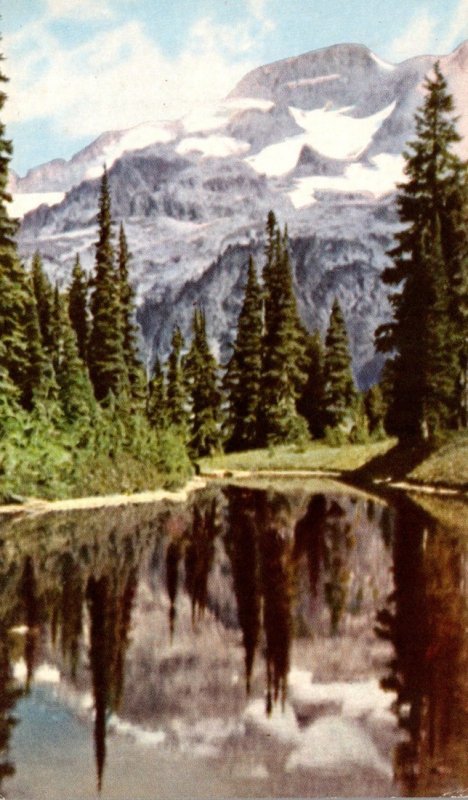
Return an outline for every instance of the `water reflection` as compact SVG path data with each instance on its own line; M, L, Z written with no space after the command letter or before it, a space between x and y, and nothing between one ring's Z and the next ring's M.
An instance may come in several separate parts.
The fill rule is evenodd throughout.
M377 634L392 642L395 651L388 673L382 682L383 687L396 692L395 712L401 729L407 734L395 751L395 771L407 795L441 794L468 786L468 769L466 755L466 741L468 717L468 670L466 586L466 539L464 534L440 525L429 514L425 515L409 503L404 503L397 518L393 536L394 589L386 605L378 614Z
M67 515L4 524L0 568L0 742L0 782L15 771L9 751L16 703L23 692L29 692L45 662L58 668L61 678L58 692L64 703L74 702L77 713L86 714L85 694L91 690L97 787L103 789L109 730L142 731L169 754L174 750L217 760L219 770L230 760L263 780L262 793L318 794L328 792L430 794L463 788L468 781L465 763L467 698L466 599L466 561L463 532L402 497L393 509L373 499L334 492L308 494L305 487L285 490L232 486L204 491L185 506ZM236 792L251 792L252 783L236 784ZM393 700L394 724L385 709ZM391 782L391 760L396 783Z

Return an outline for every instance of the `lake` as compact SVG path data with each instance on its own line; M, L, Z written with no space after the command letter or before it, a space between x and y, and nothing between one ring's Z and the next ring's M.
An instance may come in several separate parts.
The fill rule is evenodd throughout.
M186 504L166 503L0 520L0 793L15 800L95 798L179 798L434 795L462 792L468 788L467 730L468 696L466 505L462 500L427 499L416 502L399 492L381 499L336 483L303 480L213 485L193 495Z

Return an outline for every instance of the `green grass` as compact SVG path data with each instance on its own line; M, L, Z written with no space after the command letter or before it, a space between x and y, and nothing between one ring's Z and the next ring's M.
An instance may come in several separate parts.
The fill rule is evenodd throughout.
M396 439L387 439L380 442L334 447L318 442L313 442L301 448L291 445L215 456L200 461L201 474L243 471L254 473L265 471L309 471L338 472L347 478L360 483L370 483L375 480L384 481L407 481L428 485L443 486L464 490L468 489L468 432L453 434L436 450L427 444L409 445L399 445Z
M344 472L356 470L377 457L383 455L397 443L393 438L383 441L364 444L351 444L338 447L332 447L320 442L314 442L304 446L284 445L266 449L252 450L239 453L222 454L203 459L199 463L202 474L219 471L247 471L251 472L266 471L294 471L298 470Z
M468 488L468 430L451 435L448 440L427 458L410 472L408 477L413 480L427 484L436 485L443 485L464 488Z

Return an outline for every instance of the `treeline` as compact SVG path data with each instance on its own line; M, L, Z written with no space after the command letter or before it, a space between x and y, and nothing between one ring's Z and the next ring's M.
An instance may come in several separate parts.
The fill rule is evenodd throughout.
M8 166L12 151L11 142L5 138L4 126L0 124L0 487L3 498L19 493L52 496L110 491L133 491L166 481L179 480L192 472L183 440L175 430L155 430L148 422L146 411L146 376L139 359L133 293L128 280L129 256L124 229L121 225L116 252L114 248L114 232L106 171L101 181L95 266L88 280L77 257L70 286L63 291L46 277L39 252L35 253L30 270L26 269L18 256L16 238L18 223L8 214ZM0 110L7 96L0 91ZM0 72L0 82L5 83L6 77Z
M468 320L467 168L452 150L459 140L452 114L454 105L438 65L427 83L424 103L416 118L416 138L405 155L407 182L399 186L398 209L403 225L391 254L394 264L383 272L383 280L397 289L391 296L393 319L376 331L377 349L389 355L381 382L363 395L354 384L344 315L335 298L325 337L307 331L298 313L292 280L287 229L281 230L272 210L266 222L264 257L260 275L252 258L246 266L245 287L232 351L227 364L219 365L210 349L204 309L194 308L191 339L187 344L176 325L167 362L157 360L148 377L140 360L134 294L129 281L130 256L123 224L116 237L106 169L101 180L94 270L88 278L77 255L69 286L63 290L48 280L38 251L28 271L20 261L15 241L17 222L9 218L7 183L11 146L0 123L0 482L5 493L20 482L24 492L53 494L114 489L132 490L154 484L156 474L184 476L190 472L190 461L222 449L239 450L324 437L328 443L362 442L390 433L403 438L435 439L440 432L467 426ZM6 95L0 92L0 110Z
M337 299L332 308L328 330L323 343L318 332L308 333L299 317L292 283L287 230L281 231L274 214L270 212L267 219L265 254L261 284L252 257L246 267L245 288L231 357L223 367L219 366L210 350L207 338L205 313L199 308L194 310L191 342L187 346L177 325L173 331L171 351L166 364L156 362L149 386L148 413L151 424L158 429L174 425L180 430L193 457L205 456L217 449L240 450L327 436L332 442L365 440L370 434L381 435L381 415L376 390L364 397L359 394L353 382L348 339L343 315Z
M299 317L292 285L287 230L281 232L273 212L269 214L266 226L265 256L260 280L252 257L247 268L244 296L233 349L220 386L216 384L216 368L206 342L205 320L201 311L195 311L193 344L186 358L182 354L184 345L179 328L174 331L171 356L165 370L157 363L151 387L153 425L164 426L168 419L188 426L188 440L192 455L204 455L222 444L228 450L240 450L285 442L324 437L330 443L361 442L387 434L396 435L402 441L437 441L449 431L466 428L468 420L468 191L467 164L459 158L454 148L461 139L456 129L453 101L437 62L432 76L426 80L424 102L416 117L416 136L405 154L407 180L398 187L397 206L402 227L389 254L394 264L383 271L383 281L396 289L389 295L394 318L376 330L376 349L388 355L381 381L363 395L354 385L345 322L337 298L334 302L324 342L317 331L308 333ZM184 385L189 387L184 406Z

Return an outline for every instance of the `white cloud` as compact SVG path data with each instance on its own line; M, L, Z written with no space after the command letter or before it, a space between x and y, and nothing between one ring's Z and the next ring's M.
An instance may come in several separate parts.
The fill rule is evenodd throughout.
M459 0L453 15L449 20L444 34L441 39L437 39L441 52L448 52L452 50L465 39L468 38L468 0Z
M275 29L275 24L268 13L268 6L269 0L246 0L246 4L247 10L260 25L264 32L267 33Z
M126 128L148 119L172 119L182 116L194 107L212 102L224 96L253 64L249 59L249 49L253 44L247 28L219 26L209 20L199 21L186 39L189 43L184 51L175 58L164 56L138 21L127 22L106 30L99 30L86 42L70 47L61 43L48 24L50 17L26 25L17 33L4 39L4 45L9 61L9 101L6 108L7 123L45 118L64 136L94 136L106 130ZM232 54L240 48L242 52L241 58L234 59ZM55 4L65 6L68 0L53 0Z
M423 7L412 17L406 29L389 45L388 57L396 62L420 54L446 54L454 49L462 41L468 37L468 0L459 0L452 14L448 14L444 10L444 15L438 18Z
M105 18L111 18L113 14L110 4L104 0L78 0L47 0L47 12L51 17L56 19L61 18L84 20L95 20Z
M255 43L255 39L253 33L248 25L241 23L233 25L225 25L214 22L211 18L206 17L198 20L192 28L191 35L192 36L196 47L201 46L203 50L213 51L220 48L232 55L246 53L253 49Z
M434 35L437 25L437 21L427 10L423 9L412 17L405 31L392 42L389 47L388 56L391 60L398 62L414 56L418 54L430 53L432 49L434 39Z

